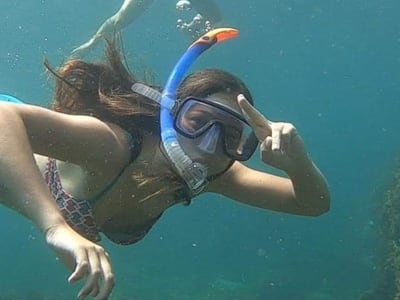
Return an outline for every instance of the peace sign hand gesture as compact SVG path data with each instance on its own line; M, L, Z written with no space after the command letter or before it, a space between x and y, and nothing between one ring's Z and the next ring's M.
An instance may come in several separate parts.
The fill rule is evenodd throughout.
M257 137L261 144L260 148L262 161L269 165L287 172L296 168L299 163L309 159L302 139L298 134L296 129L291 123L277 122L270 121L251 105L243 95L239 93L237 100L239 106L245 119L253 129Z

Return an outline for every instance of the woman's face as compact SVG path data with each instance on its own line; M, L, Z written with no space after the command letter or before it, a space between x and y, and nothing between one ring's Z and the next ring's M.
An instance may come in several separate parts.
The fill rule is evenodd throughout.
M226 134L220 124L215 123L197 137L193 138L186 137L178 133L178 140L185 153L194 161L199 162L207 166L209 175L214 175L224 170L228 167L232 160L224 151L224 134ZM194 105L185 113L185 118L183 119L181 124L188 130L196 128L205 120L212 120L213 118L214 109L212 106ZM233 109L238 112L240 111L238 106L232 96L222 93L216 93L205 98L205 99Z

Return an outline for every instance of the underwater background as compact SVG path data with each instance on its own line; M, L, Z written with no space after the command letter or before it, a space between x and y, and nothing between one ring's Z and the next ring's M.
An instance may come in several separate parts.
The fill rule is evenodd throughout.
M217 46L202 56L191 70L209 67L222 68L234 73L243 79L251 89L258 108L271 120L292 122L304 139L311 156L327 177L333 195L330 213L317 218L310 218L286 215L245 206L220 196L205 194L188 207L180 206L169 209L144 240L131 247L118 246L105 241L105 246L112 258L116 280L116 285L111 299L143 299L280 300L303 299L308 300L359 299L364 292L372 287L379 275L379 209L386 186L390 183L394 163L400 152L400 84L400 0L252 0L216 0L223 13L223 25L235 27L242 31L239 38ZM7 93L33 104L48 105L52 95L52 82L44 71L43 60L46 56L54 67L65 60L73 49L88 39L105 19L118 10L122 2L115 0L62 1L58 0L24 1L0 1L0 93ZM46 245L40 232L29 222L9 209L0 209L0 299L75 299L81 283L70 286L67 282L68 272ZM135 23L123 31L124 46L132 71L136 62L151 69L155 75L155 82L163 84L176 61L190 42L175 26L176 20L183 16L175 10L175 0L159 0ZM253 167L273 172L255 156L247 163ZM101 45L91 54L92 58L103 55Z

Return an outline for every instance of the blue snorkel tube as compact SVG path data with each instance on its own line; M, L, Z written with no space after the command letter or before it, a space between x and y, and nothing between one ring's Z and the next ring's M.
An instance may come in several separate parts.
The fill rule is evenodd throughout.
M160 120L161 134L161 139L166 155L174 168L185 182L187 186L189 194L192 196L200 193L207 183L207 168L203 164L192 161L188 155L184 151L179 144L174 126L174 110L176 103L176 92L184 77L188 69L201 54L215 44L222 41L238 36L239 31L232 28L220 28L209 31L193 43L189 47L176 64L168 79L161 96Z

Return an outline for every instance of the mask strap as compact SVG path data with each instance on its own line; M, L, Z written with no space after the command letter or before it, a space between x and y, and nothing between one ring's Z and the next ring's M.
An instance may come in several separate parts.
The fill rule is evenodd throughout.
M132 85L131 89L132 91L148 98L156 102L161 105L161 92L151 87L141 83L136 83Z

